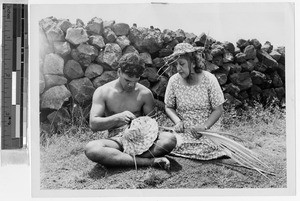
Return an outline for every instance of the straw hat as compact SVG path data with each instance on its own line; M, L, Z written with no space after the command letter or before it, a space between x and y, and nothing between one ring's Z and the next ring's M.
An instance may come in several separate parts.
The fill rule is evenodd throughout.
M151 147L158 136L158 124L155 120L150 117L146 116L142 116L133 120L132 121L129 128L125 129L121 138L121 141L123 145L124 151L126 153L133 156L142 154L146 151Z
M168 61L169 60L177 56L179 56L187 53L191 53L197 51L203 51L204 49L204 47L195 47L188 43L181 43L177 44L174 48L174 50L172 54L166 57L164 57L164 60Z

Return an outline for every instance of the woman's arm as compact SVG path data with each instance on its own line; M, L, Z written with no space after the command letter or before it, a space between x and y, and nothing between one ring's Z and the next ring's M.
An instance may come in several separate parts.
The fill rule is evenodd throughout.
M184 125L180 118L178 116L175 110L176 109L174 109L170 107L165 106L165 110L168 117L172 120L175 125L174 127L175 131L182 132L184 131Z

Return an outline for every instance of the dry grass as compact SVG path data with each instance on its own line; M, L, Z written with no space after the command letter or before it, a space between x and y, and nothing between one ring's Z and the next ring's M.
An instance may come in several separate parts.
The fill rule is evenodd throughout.
M161 189L194 188L284 188L287 186L286 175L286 152L285 111L275 106L271 106L265 109L261 105L257 104L252 108L250 108L246 111L240 111L234 110L225 112L222 120L223 130L234 134L245 141L245 146L259 154L264 162L268 164L275 176L271 176L267 179L256 171L236 166L231 159L223 159L208 161L199 161L169 156L171 164L171 170L167 172L158 168L150 167L138 168L137 172L134 168L112 168L108 169L90 161L85 156L83 150L85 145L91 140L101 138L102 133L92 133L89 128L83 126L65 125L60 128L60 134L50 135L43 131L41 133L41 189ZM169 126L170 122L162 112L158 118L158 122L162 125Z

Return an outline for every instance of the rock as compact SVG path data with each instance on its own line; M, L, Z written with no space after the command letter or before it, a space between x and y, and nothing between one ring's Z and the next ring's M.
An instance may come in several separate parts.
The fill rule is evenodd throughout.
M118 78L117 72L115 71L104 71L101 75L97 77L93 80L93 84L95 88L97 88L105 84Z
M173 50L168 48L161 48L163 49L159 50L159 57L163 58L164 57L171 55L173 52Z
M72 26L71 22L67 19L63 19L59 20L59 21L57 25L64 33L66 33L68 28L72 27Z
M205 64L206 68L205 70L207 70L209 72L213 72L219 69L219 66L216 65L208 61L207 60Z
M89 34L94 34L101 35L103 32L103 20L100 18L95 17L91 19L86 26L86 29Z
M76 25L77 27L81 27L81 28L85 26L84 22L80 19L76 19Z
M112 29L114 24L115 24L115 20L112 20L108 21L104 21L103 24L103 28L106 28L107 27Z
M45 18L39 21L39 25L41 29L42 28L45 32L47 31L52 27L56 25L56 18L50 17L46 17L48 18Z
M277 96L277 95L274 89L275 88L269 88L271 89L267 89L263 90L261 94L263 99L265 103L268 103L278 97Z
M71 122L72 117L71 116L67 109L62 107L58 110L51 113L47 116L47 118L51 124L57 125L57 124L61 123L63 124Z
M133 46L140 52L148 52L151 54L158 51L162 48L163 44L163 39L161 32L157 30L153 30L145 28L136 28L132 27L130 30L129 36L129 40L131 41Z
M244 50L244 54L246 55L245 58L247 60L251 59L255 59L256 57L256 50L254 46L253 45L249 45L247 46L246 46Z
M233 68L235 64L231 63L224 63L222 67L222 68L224 71L224 73L225 71L227 75L228 75L231 69L232 68Z
M45 89L45 82L43 73L40 72L39 75L39 91L41 95L44 91Z
M261 47L261 51L262 50L268 53L268 54L271 53L272 49L273 51L273 45L268 41L264 42L266 43Z
M277 61L280 63L284 65L285 65L285 47L281 46L275 49L280 55L281 53L281 56L279 60Z
M267 79L265 74L258 71L253 70L250 74L251 75L252 83L255 85L260 85L266 82Z
M139 83L148 88L151 86L150 82L146 79L142 79L144 80L141 80L137 83Z
M238 97L238 95L240 92L240 88L232 83L230 83L223 86L223 91L224 93L228 93L236 97Z
M100 50L105 48L105 44L104 39L102 36L98 35L91 35L89 38L89 44L99 49L100 49Z
M267 71L268 69L272 70L277 67L278 67L278 65L277 61L272 58L266 51L262 50L261 51L257 51L257 57L259 61L267 67Z
M279 63L277 68L276 69L278 74L283 81L285 81L285 66L283 64Z
M282 87L283 85L283 83L280 77L276 71L272 72L270 76L272 80L273 86L277 88L278 87Z
M142 53L139 54L140 57L146 65L152 65L153 64L152 59L150 54L146 52Z
M86 102L91 100L95 89L92 83L88 78L85 77L83 78L73 80L69 83L69 87L72 94L72 96L78 103L83 104Z
M107 43L105 47L104 51L101 52L97 58L97 62L101 64L105 64L109 66L113 69L117 69L118 67L118 62L122 55L122 51L119 45L115 43Z
M153 93L155 97L159 97L163 98L164 96L168 81L168 79L166 77L162 76L161 75L159 82L154 85L151 89L151 90Z
M142 75L143 78L147 78L150 82L157 82L158 80L158 76L159 76L157 72L157 69L156 68L148 67L146 68L145 69Z
M250 44L254 46L256 48L254 49L260 50L262 46L260 42L256 39L252 39L250 42Z
M232 54L233 55L235 51L235 47L234 47L233 43L226 41L221 45L224 47L225 51L226 50Z
M243 103L229 94L227 93L225 93L224 96L225 100L226 100L224 104L224 108L230 108L235 107L233 108L241 106L242 104Z
M239 87L241 91L251 88L252 84L253 86L252 81L250 75L250 73L248 72L244 72L242 73L235 73L231 75L230 74L230 78L231 82Z
M242 71L250 72L254 70L255 62L254 64L252 60L252 63L250 59L249 61L247 61L239 65L242 67Z
M55 25L56 26L53 26L48 30L45 32L48 40L49 40L50 44L52 42L59 41L63 41L65 40L64 33L59 27Z
M56 109L56 110L60 109L64 102L68 100L70 98L71 94L69 90L63 85L59 86L56 86L49 89L42 94L41 99L41 108L45 108Z
M71 79L71 80L80 78L84 76L84 73L81 66L77 61L73 60L68 60L68 61L65 66L63 70L65 76L69 79Z
M44 59L45 55L49 54L50 53L54 53L54 51L53 46L49 43L47 38L42 28L39 28L39 54L40 58Z
M45 57L43 70L44 72L44 74L48 74L63 75L64 60L59 55L52 53L45 55Z
M104 31L103 35L106 40L106 43L114 43L116 41L117 37L117 36L111 29L107 27L107 28L104 29Z
M279 100L283 100L281 99L285 98L285 88L283 87L278 87L280 88L276 88L274 89Z
M242 71L242 67L238 64L237 63L233 65L230 65L230 73L229 71L230 74L239 73Z
M227 81L227 75L224 73L216 73L213 75L215 75L220 85L224 85Z
M249 40L241 39L239 39L236 43L238 48L242 51L250 44Z
M130 28L128 24L124 23L117 23L115 24L114 24L112 29L117 36L127 36L129 34Z
M122 51L126 46L130 45L130 41L129 40L126 36L119 36L118 38L117 36L116 43L121 47Z
M123 53L121 54L125 55L123 54L134 53L139 54L139 53L135 48L134 46L130 45L128 46L123 49Z
M71 44L75 45L79 45L79 44L87 42L89 39L87 33L85 29L81 27L74 27L67 29L67 33L65 39L71 43Z
M246 54L242 53L238 53L237 55L236 53L235 59L237 63L242 63L246 61Z
M45 90L47 90L52 87L57 86L63 85L67 83L67 79L63 76L57 75L52 75L46 74L44 75L45 85Z
M73 59L77 61L82 65L86 67L90 65L91 61L92 63L98 55L98 50L93 46L86 44L83 43L79 45L76 50L73 49L71 53Z
M103 72L103 70L104 70L102 66L98 64L90 64L87 68L85 72L85 77L89 78L90 79L100 76Z
M223 55L223 63L233 62L234 61L234 57L232 53L231 53L227 50L225 50L225 53Z
M211 53L212 56L214 57L218 56L223 55L224 51L224 47L220 45L212 45L211 48L212 48Z
M158 69L162 67L165 63L163 59L158 57L152 60L153 62L153 66L157 68Z
M164 29L163 31L162 38L164 42L165 43L169 43L175 39L176 35L177 34L173 31L168 29Z
M212 62L214 64L218 66L223 66L223 56L222 55L218 55L220 56L213 57Z
M197 36L193 33L189 33L185 32L185 38L184 42L192 44Z
M273 50L269 55L276 61L278 62L281 56L281 54L276 51Z
M71 48L69 43L67 42L55 42L53 43L54 51L55 53L60 55L64 57L70 54L71 52Z
M258 71L263 73L266 72L267 68L268 67L264 64L260 62L257 62L254 67L254 70Z
M185 33L182 29L178 29L177 31L176 29L175 36L176 34L175 39L180 43L182 43L185 39L186 38Z
M175 38L174 40L173 40L168 43L167 44L165 47L166 49L170 49L173 50L175 46L179 43Z
M206 46L210 46L212 44L216 42L216 40L212 38L209 36L208 36L204 33L201 34L197 37L196 38L194 41L194 43L198 46L202 46L202 47L206 45Z
M254 84L255 85L252 85L250 92L250 96L255 100L260 101L262 90L260 87Z

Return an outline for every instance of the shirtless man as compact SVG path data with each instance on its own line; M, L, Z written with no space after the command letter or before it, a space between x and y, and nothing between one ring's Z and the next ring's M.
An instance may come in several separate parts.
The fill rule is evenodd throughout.
M144 86L138 83L143 72L144 68L144 64L137 54L129 53L119 64L118 74L119 78L100 87L94 92L92 106L90 113L90 126L93 131L102 131L107 130L114 135L119 134L112 131L130 123L135 118L143 115L153 115L154 111L154 99L150 90ZM132 156L123 152L122 144L118 137L110 137L112 138L92 141L87 144L85 149L85 153L88 158L93 161L106 166L134 166L134 160ZM160 132L157 139L150 149L142 154L135 157L136 162L138 166L152 166L157 164L166 169L170 169L170 162L164 155L170 153L176 144L176 139L173 134L165 132Z

